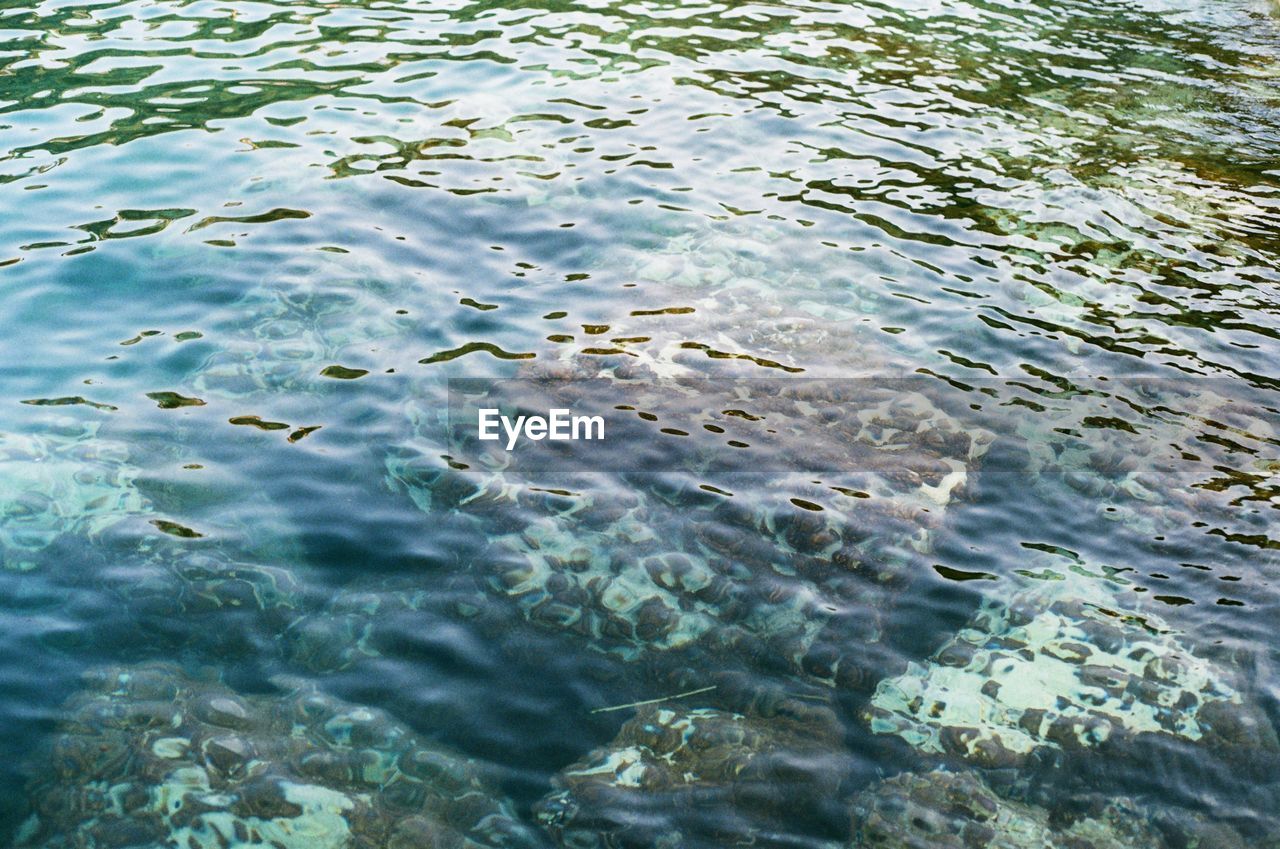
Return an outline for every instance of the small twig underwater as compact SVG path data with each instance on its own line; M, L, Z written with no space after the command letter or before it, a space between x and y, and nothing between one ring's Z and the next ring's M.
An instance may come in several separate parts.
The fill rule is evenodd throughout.
M711 691L717 689L718 684L658 698L634 702L626 704L604 707L591 710L590 714L596 714L655 704Z

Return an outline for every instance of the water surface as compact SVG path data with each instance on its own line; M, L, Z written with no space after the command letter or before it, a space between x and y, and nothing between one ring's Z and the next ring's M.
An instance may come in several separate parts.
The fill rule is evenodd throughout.
M263 699L304 686L383 711L418 737L470 758L540 841L533 809L557 773L613 739L631 712L594 710L707 686L712 671L733 671L746 693L779 692L828 708L840 727L830 811L764 817L777 846L846 841L848 800L879 778L934 762L867 725L865 710L877 683L939 650L985 600L1010 600L1036 575L1084 576L1238 676L1250 702L1276 718L1277 360L1280 356L1280 25L1267 4L1236 0L669 3L155 2L5 3L0 10L0 499L0 715L0 830L12 835L27 818L44 759L90 669L167 660ZM944 387L963 429L1000 435L969 467L964 488L928 513L860 512L855 466L806 467L801 436L769 453L758 443L759 475L718 477L688 462L647 475L620 462L578 477L502 477L510 499L468 498L480 473L449 468L443 423L448 377L905 378ZM759 618L714 661L676 641L590 631L508 599L488 570L532 531L621 560L666 550L708 558L740 508L796 516L793 498L861 523L858 562L892 565L839 586L788 568L799 519L745 523L767 552L737 585L771 612L801 591L840 611L832 652L874 644L853 675L785 662L778 633L816 634L819 620ZM1225 751L1157 746L1131 761L1050 762L1018 774L1024 798L1116 792L1232 825L1253 842L1274 834L1280 773ZM625 538L579 514L581 505L621 504L662 543ZM727 710L728 687L672 705ZM716 607L690 627L721 631Z

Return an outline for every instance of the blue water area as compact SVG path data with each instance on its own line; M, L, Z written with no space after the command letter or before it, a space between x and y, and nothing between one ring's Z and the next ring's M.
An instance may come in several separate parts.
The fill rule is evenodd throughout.
M1280 548L1280 18L1271 0L993 0L509 3L360 0L43 0L0 4L0 843L25 847L887 847L1280 847L1277 552ZM460 377L474 407L603 410L612 437L578 458L457 440Z

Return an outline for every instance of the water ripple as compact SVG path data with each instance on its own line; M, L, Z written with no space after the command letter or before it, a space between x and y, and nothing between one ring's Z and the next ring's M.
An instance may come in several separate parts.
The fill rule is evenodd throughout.
M691 690L743 711L839 719L847 755L833 816L771 820L780 846L848 840L847 803L883 774L920 766L918 758L862 721L874 685L909 662L922 671L985 602L1046 600L1035 582L1081 579L1112 594L1117 618L1237 672L1274 722L1277 382L1280 330L1280 23L1252 0L980 0L546 3L253 0L39 0L0 8L0 371L6 386L0 409L0 593L3 786L18 789L88 667L178 660L185 689L208 667L261 706L312 686L391 713L424 741L456 748L530 824L534 806L561 828L573 770L625 749L624 715L591 711ZM442 437L449 377L897 379L909 374L963 400L911 407L948 452L945 421L965 421L984 434L953 491L917 469L799 470L846 447L801 421L778 451L766 429L796 413L771 392L744 389L696 428L654 403L629 410L653 438L628 457L645 462L674 440L683 465L646 476L619 466L593 476L526 475L489 456L466 476ZM1163 740L1104 771L1052 759L1019 775L1018 791L1127 794L1230 824L1252 839L1271 833L1280 774ZM626 586L593 608L592 568L618 553L652 603L626 621ZM733 447L755 476L716 476L701 452L706 433ZM16 789L0 794L0 832L18 828L29 799ZM715 714L692 714L719 734L758 733ZM993 653L1012 632L970 621ZM521 556L550 566L541 585ZM833 533L855 550L825 551Z

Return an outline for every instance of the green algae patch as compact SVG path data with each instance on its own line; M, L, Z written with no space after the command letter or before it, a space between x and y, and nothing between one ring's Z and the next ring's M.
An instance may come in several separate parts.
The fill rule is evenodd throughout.
M343 380L351 380L358 379L370 373L367 369L351 368L335 364L323 368L320 373L324 377Z
M184 396L175 392L167 391L147 393L147 397L157 402L157 406L161 409L174 409L178 408L204 406L206 402L200 398Z
M150 523L164 533L173 536L181 538L190 539L203 538L203 534L191 528L169 520L159 519L154 519Z
M291 443L298 442L322 427L320 425L312 426L302 427L295 430L288 436L287 441Z
M265 421L257 416L241 416L228 419L229 423L233 425L254 427L258 429L270 431L287 429L291 426L284 422Z
M509 352L491 343L477 342L472 342L447 351L442 351L420 360L420 364L427 365L454 360L466 355L477 352L484 352L502 360L510 360L531 359L537 356L532 352Z
M83 405L106 411L115 411L119 409L113 405L91 401L81 396L63 396L52 398L30 399L21 401L22 404L33 406L60 406Z

